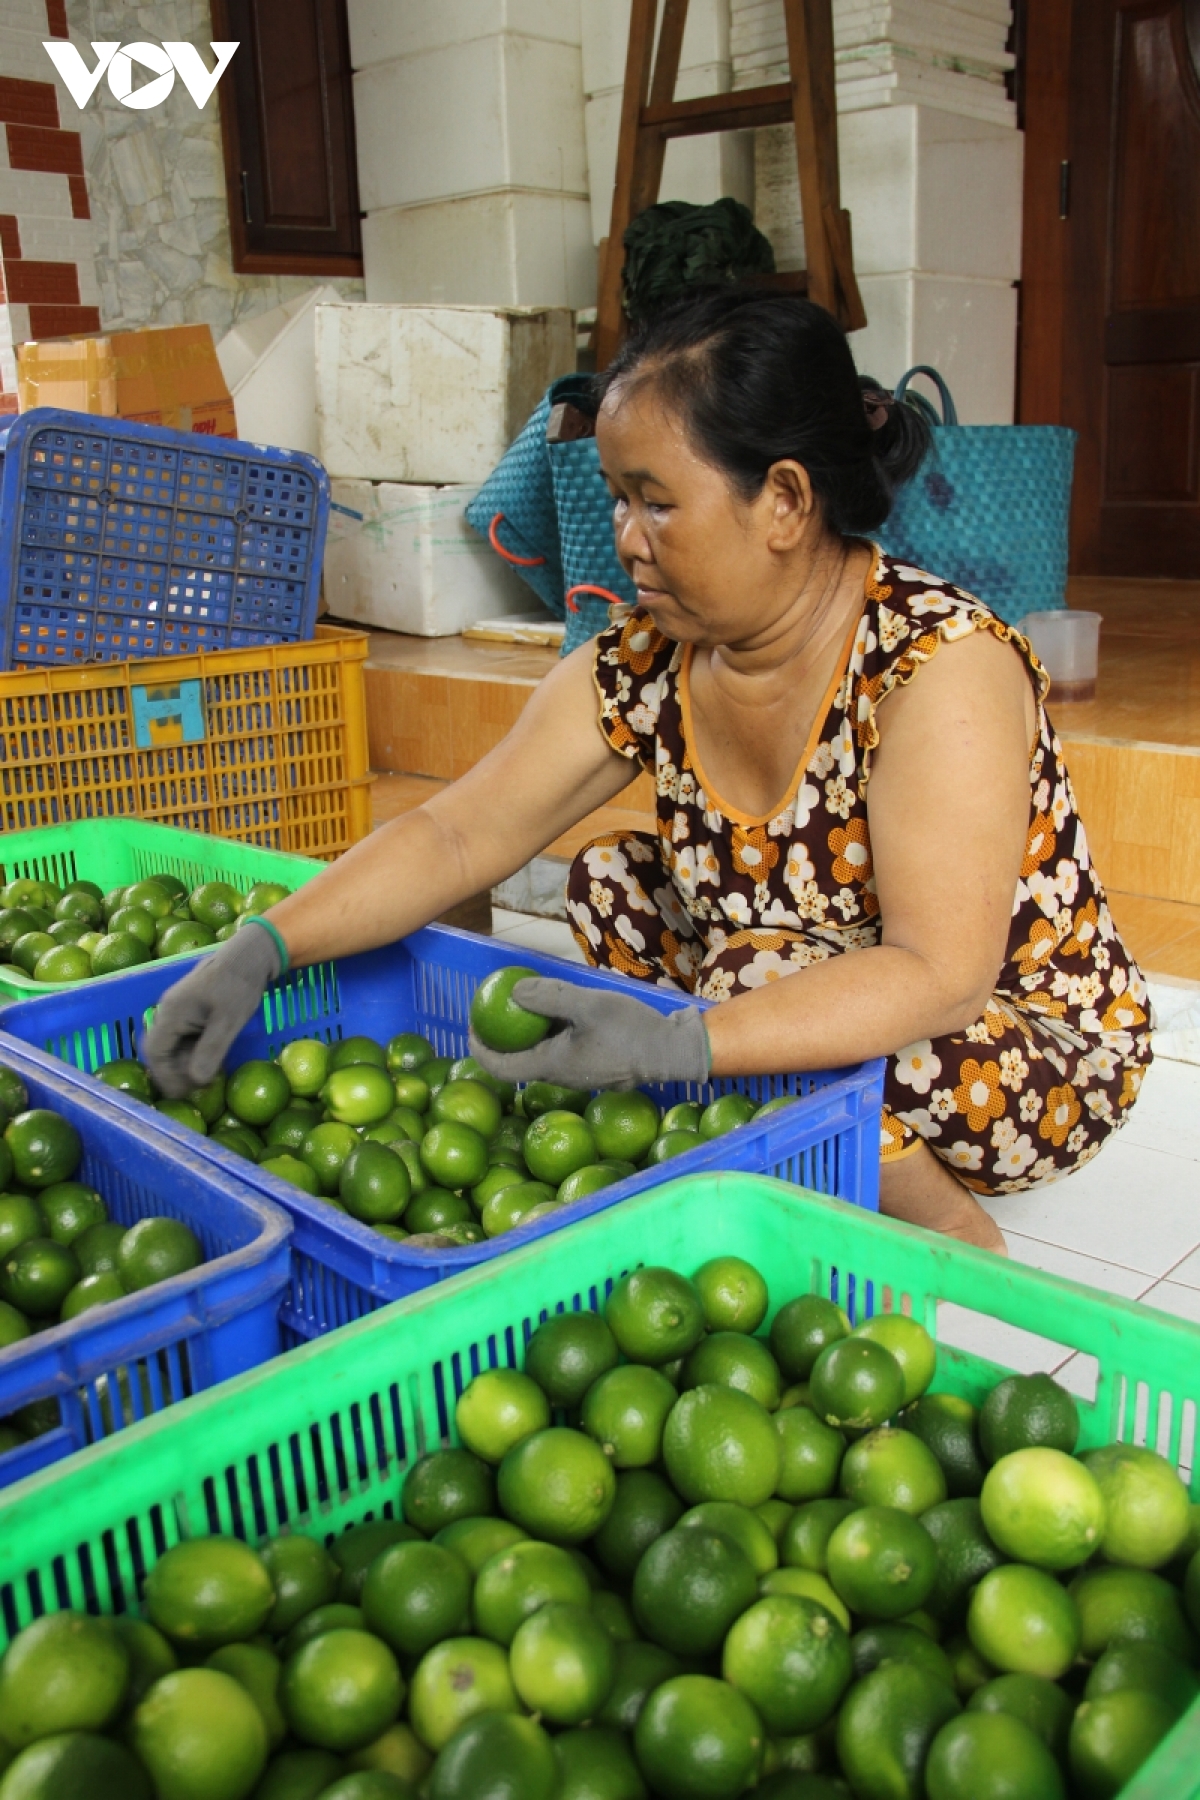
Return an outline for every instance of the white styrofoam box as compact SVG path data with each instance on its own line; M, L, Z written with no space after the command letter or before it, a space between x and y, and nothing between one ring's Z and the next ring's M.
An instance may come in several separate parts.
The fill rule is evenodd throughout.
M566 309L406 306L367 304L319 305L316 310L316 359L321 458L332 476L431 484L484 481L552 381L575 368L575 317Z
M624 81L632 0L581 0L584 90L589 97L615 87L622 87ZM681 53L680 72L701 65L730 62L730 0L690 0ZM678 96L685 97L681 81Z
M430 0L347 0L352 67L356 69L506 31L578 46L580 42L580 0L439 0L431 6Z
M1013 421L1016 366L1017 289L1010 283L910 273L859 277L859 283L869 324L850 339L857 367L890 387L914 364L935 366L947 381L963 424L1007 424Z
M705 205L728 195L754 209L754 131L744 131L668 141L659 196L661 200L682 200ZM620 88L589 98L584 109L591 194L592 233L596 243L609 234L622 96ZM722 92L729 84L717 82L718 67L699 72L697 93ZM681 71L678 94L684 99L685 76ZM688 71L689 82L697 72Z
M238 437L257 443L319 455L319 435L317 419L314 321L316 304L340 301L338 290L327 285L313 288L289 302L235 326L216 346L217 357L234 401Z
M465 508L478 492L478 485L411 485L336 479L331 486L334 505L362 515L361 522L332 510L324 560L325 607L337 617L375 628L429 637L456 635L476 621L530 611L532 591L465 522Z
M503 190L495 193L372 212L363 220L363 254L367 301L420 304L585 307L595 304L597 271L588 201L559 195Z
M587 197L580 56L578 48L505 33L413 57L403 57L362 71L354 77L360 196L365 212L511 187Z
M859 275L913 270L1005 280L1018 280L1021 267L1023 136L1005 127L924 106L906 105L842 114L839 125L842 198L852 217L855 265ZM756 134L756 218L772 242L781 268L805 266L794 136L791 127L773 127Z

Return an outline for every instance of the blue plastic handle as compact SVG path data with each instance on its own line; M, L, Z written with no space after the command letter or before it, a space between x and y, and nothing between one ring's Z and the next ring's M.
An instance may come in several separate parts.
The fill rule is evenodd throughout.
M946 383L938 371L930 366L924 365L917 365L905 373L894 390L894 399L900 403L905 399L909 385L915 376L922 375L929 379L938 390L942 405L942 417L941 424L946 427L957 427L959 423L956 406Z

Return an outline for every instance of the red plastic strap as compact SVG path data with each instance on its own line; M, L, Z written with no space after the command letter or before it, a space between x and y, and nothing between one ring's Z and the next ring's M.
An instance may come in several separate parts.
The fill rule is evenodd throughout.
M546 559L541 556L530 558L521 557L505 549L498 539L497 528L504 518L503 512L499 512L493 517L488 530L488 536L491 547L505 561L516 566L531 567L543 565Z
M565 600L566 607L573 612L578 613L579 608L572 596L583 593L595 594L604 598L614 605L626 605L625 600L611 591L592 584L579 584L566 591Z

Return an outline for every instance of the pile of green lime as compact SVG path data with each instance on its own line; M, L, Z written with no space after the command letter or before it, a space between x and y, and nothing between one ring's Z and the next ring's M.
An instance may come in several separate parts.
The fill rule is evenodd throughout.
M47 984L76 982L129 969L156 959L202 949L231 937L243 918L264 912L288 896L289 889L276 882L257 882L245 895L223 880L207 881L191 890L175 875L164 873L104 892L96 883L78 879L64 887L50 880L18 878L0 889L0 960Z
M487 1073L473 1057L443 1057L425 1036L403 1031L385 1044L360 1034L329 1044L316 1039L293 1040L275 1058L247 1061L181 1101L161 1100L145 1068L134 1060L116 1060L97 1071L100 1080L148 1104L397 1241L415 1237L450 1248L476 1244L513 1230L793 1102L791 1094L760 1104L739 1092L726 1093L706 1106L687 1101L663 1111L644 1091L590 1093L540 1081L518 1088ZM499 1034L487 1010L516 1012L543 1029L549 1022L510 1004L511 986L532 971L508 967L487 978L476 992L471 1021L491 1043Z
M160 1558L145 1584L144 1616L110 1620L60 1612L25 1628L0 1664L1 1800L97 1795L106 1800L712 1800L1111 1800L1200 1693L1200 1521L1174 1468L1152 1450L1120 1444L1075 1455L1080 1419L1072 1396L1046 1375L1005 1378L976 1406L958 1393L929 1391L938 1358L928 1333L900 1311L855 1326L833 1300L808 1292L772 1310L766 1281L750 1263L726 1254L685 1276L646 1266L618 1280L602 1310L552 1314L531 1335L521 1368L491 1368L469 1383L455 1405L455 1443L410 1465L395 1510L322 1542L296 1533L251 1547L226 1537L182 1541Z
M0 1068L0 1353L34 1334L198 1266L204 1261L203 1248L188 1226L169 1216L146 1216L129 1228L111 1219L98 1191L76 1179L84 1148L74 1124L49 1108L30 1108L27 1089L13 1070ZM0 1454L58 1424L57 1401L36 1402L0 1423Z

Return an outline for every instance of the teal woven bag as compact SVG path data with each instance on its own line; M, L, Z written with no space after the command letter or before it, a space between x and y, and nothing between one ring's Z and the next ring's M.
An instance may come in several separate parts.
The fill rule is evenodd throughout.
M920 365L906 373L895 389L895 399L921 409L933 427L931 449L914 479L896 493L891 515L878 535L885 551L897 560L937 575L979 597L1008 623L1015 624L1027 613L1064 607L1068 561L1068 535L1076 432L1052 426L961 426L946 382L935 369ZM925 375L939 390L942 414L909 387L915 375Z

